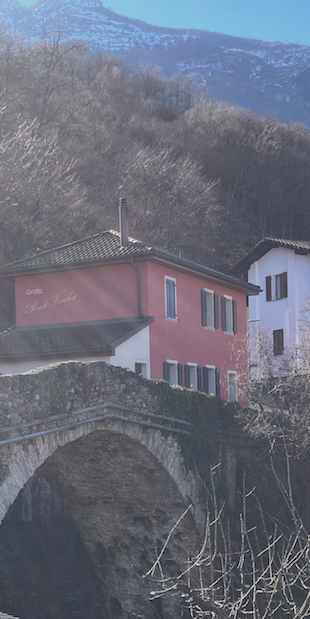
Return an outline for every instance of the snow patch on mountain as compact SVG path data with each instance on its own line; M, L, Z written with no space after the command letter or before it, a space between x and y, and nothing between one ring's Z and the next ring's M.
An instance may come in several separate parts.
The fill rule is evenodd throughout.
M77 40L85 41L90 51L111 52L120 55L129 66L136 69L140 63L157 64L168 78L178 72L185 76L193 74L199 82L205 85L215 98L228 100L235 104L251 108L255 113L262 114L266 112L276 113L280 119L300 120L310 125L308 76L307 71L310 66L310 48L293 44L251 40L199 30L174 29L153 26L138 20L122 16L105 7L100 0L40 0L30 8L23 7L17 0L0 0L0 24L10 34L16 34L31 42L44 39Z

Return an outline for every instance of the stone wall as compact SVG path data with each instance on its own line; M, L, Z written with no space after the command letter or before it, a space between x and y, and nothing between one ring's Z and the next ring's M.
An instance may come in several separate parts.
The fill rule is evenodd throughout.
M191 508L173 534L165 557L168 571L174 571L198 550L204 526L205 485L208 481L210 464L221 462L221 491L233 508L235 489L235 447L222 440L230 420L229 408L220 401L199 393L172 387L162 381L148 381L125 370L101 363L81 363L69 362L21 375L0 377L0 514L2 518L22 487L34 472L44 477L57 492L77 526L90 554L96 573L102 584L106 601L106 617L130 618L140 613L145 617L155 617L158 610L149 605L149 588L143 576L154 562L172 528L191 503ZM176 611L169 602L163 616L175 616ZM192 424L185 425L172 419ZM88 408L99 405L95 411Z

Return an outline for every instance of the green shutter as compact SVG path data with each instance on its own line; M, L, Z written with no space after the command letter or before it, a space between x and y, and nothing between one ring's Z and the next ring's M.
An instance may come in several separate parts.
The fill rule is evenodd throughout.
M233 319L233 332L236 333L237 331L237 304L235 300L232 301Z
M170 370L169 363L165 362L163 362L163 378L168 382L170 382Z
M214 326L216 329L219 328L219 299L218 294L214 293Z
M222 320L222 330L225 331L227 330L226 325L226 301L225 297L222 296L221 298L221 302Z
M220 397L220 370L218 369L215 370L215 374L216 392L216 396Z
M187 365L184 366L185 382L185 386L186 388L190 388L190 367Z
M204 383L203 388L204 392L208 394L209 392L208 368L206 367L204 367L203 370L203 381Z
M182 364L178 364L177 368L178 376L178 385L183 386L183 366Z
M199 391L203 391L202 380L202 368L199 366L197 366L197 390Z
M201 290L201 302L202 320L202 325L205 326L207 325L207 299L206 292L205 290Z

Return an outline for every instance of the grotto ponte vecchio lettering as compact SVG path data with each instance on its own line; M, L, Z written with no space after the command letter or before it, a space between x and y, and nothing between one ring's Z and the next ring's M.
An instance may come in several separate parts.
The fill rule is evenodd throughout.
M63 289L52 294L50 301L44 301L43 304L40 300L33 298L27 303L25 310L25 314L30 314L34 312L38 312L46 310L51 304L52 306L63 305L76 301L78 297L74 289L70 291ZM34 291L29 291L33 294L42 294L43 292L40 288L40 292ZM29 294L28 290L26 290L26 294Z

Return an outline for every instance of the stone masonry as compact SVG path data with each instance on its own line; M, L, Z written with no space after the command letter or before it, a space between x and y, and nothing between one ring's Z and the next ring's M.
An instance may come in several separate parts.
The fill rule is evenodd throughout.
M44 477L56 491L79 529L91 557L95 571L101 580L106 602L105 618L131 619L136 615L154 619L159 612L149 601L150 584L144 577L156 559L169 533L185 511L191 506L172 536L165 557L168 572L174 573L198 550L204 527L204 491L200 480L204 474L206 462L222 460L228 500L233 501L235 457L231 449L220 444L220 431L216 407L223 406L205 395L171 387L162 381L148 381L126 370L107 365L103 362L93 363L68 362L20 375L0 376L0 521L4 516L20 490L34 473ZM161 611L163 617L178 616L172 600Z

